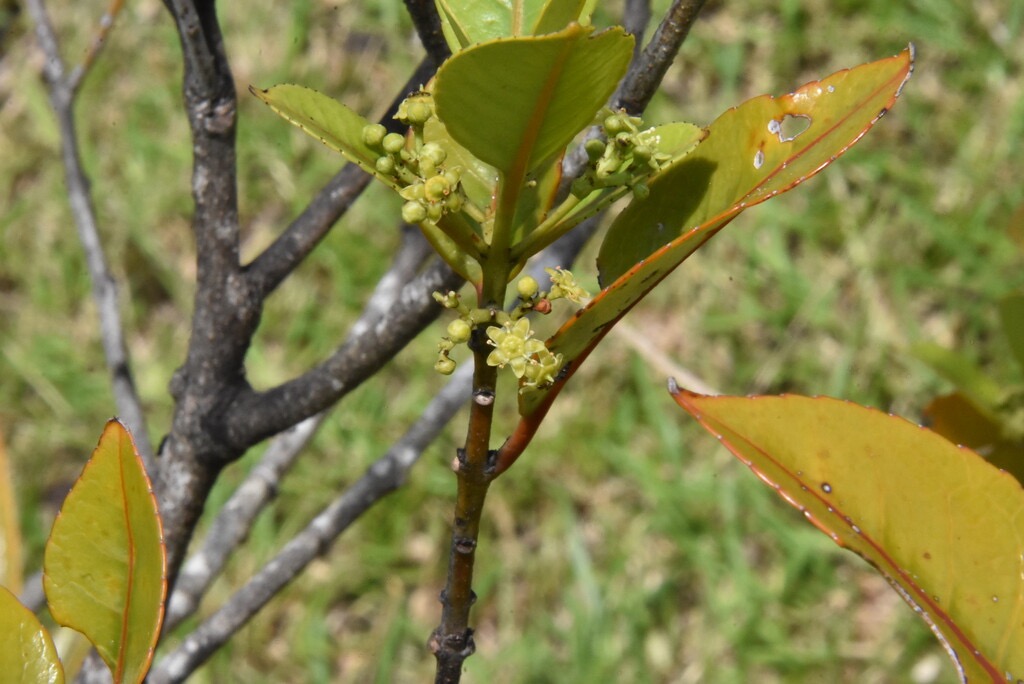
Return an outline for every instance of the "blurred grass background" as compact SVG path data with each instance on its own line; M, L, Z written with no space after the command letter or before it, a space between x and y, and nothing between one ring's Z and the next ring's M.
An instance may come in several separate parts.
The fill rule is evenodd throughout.
M722 392L833 394L914 418L943 384L905 352L914 341L932 341L969 353L995 378L1014 372L992 308L998 296L1024 283L1021 247L1010 238L1011 218L1023 206L1019 164L1024 155L1024 5L1013 0L710 1L650 109L647 120L709 122L724 109L763 92L780 93L839 69L893 54L913 40L918 68L898 105L858 147L805 187L743 215L626 319L645 340ZM677 410L664 391L664 371L642 360L622 334L613 335L570 384L532 449L491 491L478 560L477 653L467 663L466 682L953 682L953 671L925 626L867 566L811 528ZM113 409L85 267L66 202L55 127L39 76L41 60L25 16L7 1L0 15L0 420L15 468L30 568L35 568L56 507ZM157 0L129 2L78 103L80 133L110 262L122 281L130 348L153 435L167 431L171 406L166 387L186 348L194 271L189 202L190 146L180 103L180 59L171 23ZM427 682L434 668L423 644L438 619L454 481L446 466L462 430L458 421L418 465L406 487L376 508L193 678L198 682ZM239 172L245 256L258 254L336 168L340 160L244 94L247 84L300 83L327 91L366 115L378 116L420 56L418 44L399 2L222 2L223 22L240 95ZM208 613L404 431L443 380L430 372L437 327L337 408L314 443L204 606ZM324 357L342 338L397 243L395 198L375 187L270 302L248 364L250 377L260 387L281 381ZM84 51L105 4L49 2L71 63ZM223 501L258 452L226 471L210 508ZM617 15L612 2L600 21Z

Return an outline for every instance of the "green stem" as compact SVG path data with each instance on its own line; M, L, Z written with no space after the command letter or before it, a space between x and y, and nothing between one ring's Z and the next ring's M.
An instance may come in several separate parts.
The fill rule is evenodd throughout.
M501 178L497 187L498 194L490 244L493 254L499 259L508 259L509 242L511 233L511 228L524 173L518 173L514 170ZM502 283L503 292L506 283Z
M553 210L541 224L511 250L511 261L516 262L523 261L544 249L581 222L603 210L631 191L628 187L622 186L602 195L596 200L581 200L572 195L568 196L557 208Z
M488 350L485 343L484 326L475 331L473 343L475 367L472 404L465 448L459 451L455 466L458 485L446 587L441 595L442 613L440 624L431 636L430 645L437 659L435 684L454 684L460 681L463 661L476 650L469 622L469 612L475 596L471 586L482 511L487 492L494 475L490 446L497 369L486 364Z

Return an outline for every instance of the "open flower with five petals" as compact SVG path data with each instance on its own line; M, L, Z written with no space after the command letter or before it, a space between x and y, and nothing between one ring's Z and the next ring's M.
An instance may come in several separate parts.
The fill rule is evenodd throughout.
M489 327L486 331L491 346L495 347L486 360L488 365L502 368L506 365L510 366L513 372L517 378L522 378L526 372L527 364L535 363L533 356L548 351L542 340L532 339L533 332L530 328L529 319L521 318L513 322L508 322L500 327Z

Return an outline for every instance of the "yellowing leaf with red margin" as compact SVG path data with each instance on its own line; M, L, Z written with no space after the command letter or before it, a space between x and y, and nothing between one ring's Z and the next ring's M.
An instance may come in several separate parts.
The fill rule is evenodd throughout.
M127 429L114 419L107 424L92 457L65 500L47 543L44 559L44 588L52 615L57 622L85 634L113 672L115 682L140 682L147 673L162 622L166 589L164 541L156 504L149 481Z
M981 411L970 399L959 391L951 394L935 397L922 412L926 425L932 430L955 444L969 447L995 466L1009 473L1024 484L1024 439L1012 439L1004 436L1001 424Z
M694 151L660 172L648 184L651 192L645 200L632 202L614 221L602 245L597 261L603 285L614 281L654 252L691 230L705 230L725 223L743 210L790 189L819 172L861 138L871 126L890 109L912 71L913 53L911 48L893 57L835 73L820 81L808 83L789 95L774 97L766 95L754 98L722 114L708 129L708 135Z
M0 670L4 681L13 684L64 684L64 673L51 637L32 612L20 603L16 597L5 588L0 585Z
M798 397L709 397L675 389L674 398L759 477L839 545L858 553L887 577L896 590L928 624L952 658L962 682L1017 681L1024 677L1024 492L1017 481L966 448L957 447L931 431L894 416L835 399Z
M22 587L22 543L16 503L12 469L7 456L2 432L0 432L0 585L5 586L14 593L20 592Z
M563 354L563 371L551 388L523 392L518 403L522 421L499 454L497 472L505 470L526 447L558 392L590 352L617 321L684 260L745 209L792 188L818 172L857 142L894 104L913 69L913 48L909 47L895 56L836 73L821 81L809 83L784 97L760 96L722 114L708 129L708 136L691 153L681 157L651 180L648 199L630 204L614 222L601 249L599 260L603 284L611 282L582 310L546 342L551 352ZM796 136L788 130L787 117L810 117L810 125Z

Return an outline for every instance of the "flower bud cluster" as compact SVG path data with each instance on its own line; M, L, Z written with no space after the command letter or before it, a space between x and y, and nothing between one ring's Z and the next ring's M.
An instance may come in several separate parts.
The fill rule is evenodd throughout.
M552 309L552 301L559 299L567 299L577 304L590 297L588 292L579 286L571 272L561 268L545 268L551 280L551 289L543 292L534 278L530 276L523 276L517 283L517 289L520 299L520 303L512 313L513 318L523 315L530 310L542 314L548 314Z
M450 356L451 351L458 345L468 343L474 330L481 325L492 324L496 322L500 324L511 319L506 312L494 309L471 309L462 302L458 293L452 290L446 293L434 292L432 296L440 304L444 307L458 312L459 317L451 321L448 326L445 335L438 344L438 356L434 366L437 371L444 375L449 375L456 369L457 364Z
M402 219L408 223L419 223L425 221L436 222L446 213L460 211L465 203L465 195L460 187L461 171L460 167L453 167L425 178L420 178L398 192L406 201L402 208ZM422 149L432 148L438 152L443 160L444 151L433 143L427 143Z
M418 92L405 99L394 117L411 127L410 138L396 133L390 133L380 124L366 125L362 131L364 143L380 155L375 161L375 168L380 173L393 178L406 186L398 192L406 201L402 208L402 219L408 223L437 222L445 213L461 211L465 203L466 196L461 186L461 166L445 167L447 151L436 142L422 143L424 125L434 114L432 98L429 93Z
M620 186L629 186L636 198L643 199L650 193L645 181L648 176L659 169L663 163L669 159L669 155L659 153L653 143L651 129L642 130L643 122L641 118L628 115L622 110L608 114L602 124L606 140L594 138L585 143L584 147L588 157L589 163L584 175L574 181L572 185L572 194L581 199L597 189Z

